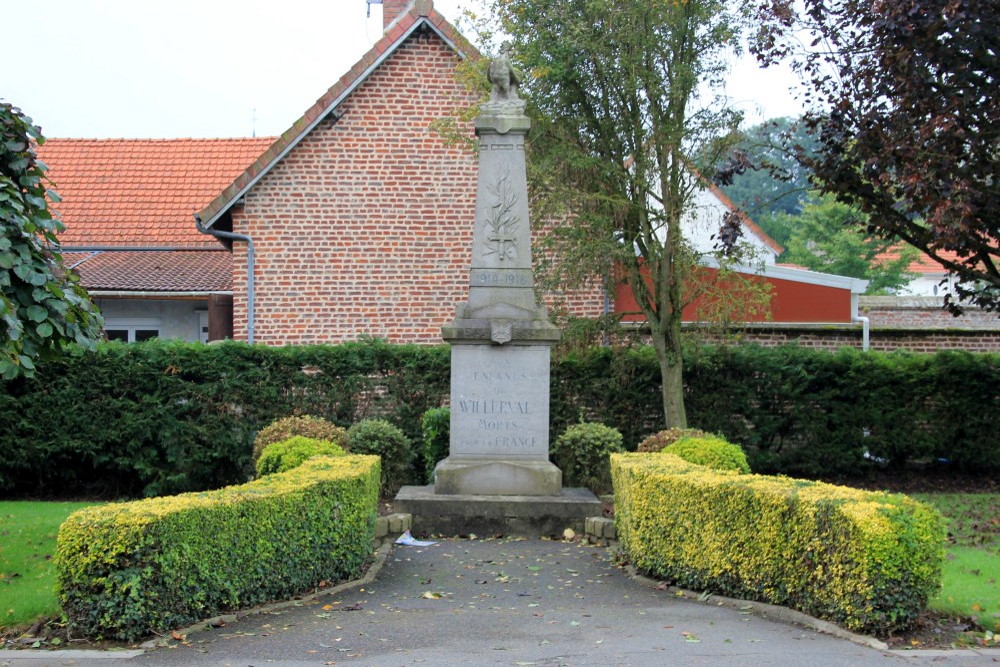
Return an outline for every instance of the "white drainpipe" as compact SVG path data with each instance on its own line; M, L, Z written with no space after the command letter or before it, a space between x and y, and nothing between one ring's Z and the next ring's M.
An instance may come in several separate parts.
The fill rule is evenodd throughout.
M868 317L862 316L856 316L852 317L852 322L862 324L862 335L863 351L868 351L870 344L870 321Z

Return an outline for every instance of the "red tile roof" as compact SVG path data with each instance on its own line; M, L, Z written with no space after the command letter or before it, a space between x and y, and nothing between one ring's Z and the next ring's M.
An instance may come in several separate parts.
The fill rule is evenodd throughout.
M232 254L222 248L218 250L184 251L145 251L123 250L63 253L64 264L80 274L82 286L91 291L221 292L232 291Z
M920 251L917 258L908 265L907 271L918 274L925 275L939 275L947 273L948 269L943 266L934 259ZM900 249L911 247L906 245L902 245L894 248L891 248L876 256L876 261L880 262L892 261L898 259L900 253ZM942 251L939 253L945 260L954 261L960 261L961 259L954 251Z
M53 206L67 226L59 238L63 246L219 247L218 240L197 232L192 215L208 203L272 143L273 138L198 139L65 139L51 138L39 147L39 157L50 169L48 173L63 201Z
M437 33L456 50L460 57L479 57L479 53L444 16L434 9L432 0L412 0L407 10L399 14L372 48L311 107L262 154L240 174L216 190L217 196L200 211L199 215L205 226L210 226L254 183L266 173L317 124L339 105L344 98L366 79L373 69L393 52L416 30L423 24Z

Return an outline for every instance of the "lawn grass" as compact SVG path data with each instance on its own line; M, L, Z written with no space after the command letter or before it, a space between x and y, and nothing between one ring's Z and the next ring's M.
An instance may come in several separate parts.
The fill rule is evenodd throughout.
M975 617L983 627L994 632L1000 630L1000 587L997 580L1000 576L1000 494L912 493L912 497L935 506L948 520L949 541L943 571L942 590L928 605L931 610L963 617Z
M56 590L56 574L53 562L58 528L68 515L78 509L95 503L73 502L0 501L0 628L31 623L39 617L55 615L59 612Z

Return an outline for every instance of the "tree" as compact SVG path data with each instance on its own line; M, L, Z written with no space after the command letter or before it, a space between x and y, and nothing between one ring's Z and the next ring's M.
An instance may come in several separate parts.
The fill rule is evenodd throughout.
M946 306L957 315L965 303L1000 311L1000 105L995 98L1000 76L996 21L1000 11L1000 0L803 0L769 0L761 11L761 29L753 48L765 65L787 57L806 80L807 122L819 139L815 157L802 156L802 163L812 170L818 188L866 214L868 232L886 239L904 241L939 262L958 278L956 300L946 296ZM798 48L804 30L814 37L808 48Z
M917 251L912 248L897 252L889 241L868 235L862 229L866 224L865 216L847 205L837 201L832 195L808 199L801 214L796 216L780 214L789 229L793 231L781 260L816 271L858 278L870 281L866 294L888 294L900 289L917 276L907 271L909 264L916 259Z
M60 353L66 344L72 342L91 347L101 332L103 321L96 307L78 283L78 278L63 266L61 256L52 249L57 243L56 234L65 227L49 212L48 201L59 202L55 191L47 189L46 166L37 159L35 145L45 142L39 128L17 108L6 102L0 102L0 217L3 226L0 235L0 378L8 380L21 375L33 375L36 360L49 358Z
M510 38L514 60L526 74L524 85L536 119L530 139L529 174L537 221L567 220L546 237L551 243L549 256L559 256L561 267L608 275L619 264L649 326L662 375L664 413L668 426L686 427L681 350L681 317L684 306L693 299L688 278L696 270L699 258L684 238L681 221L694 213L695 196L704 183L696 175L710 180L721 157L736 140L740 116L715 95L727 67L726 56L747 25L741 4L718 0L654 1L614 0L493 0L491 6L502 33ZM737 216L728 216L719 235L728 250L735 247L740 228Z
M769 236L782 245L787 243L792 231L787 225L789 217L800 214L812 188L809 181L810 172L802 166L796 158L797 153L812 154L815 142L802 123L795 119L784 117L769 120L747 129L735 150L742 152L746 158L745 168L733 176L730 184L721 186L728 197L751 217Z

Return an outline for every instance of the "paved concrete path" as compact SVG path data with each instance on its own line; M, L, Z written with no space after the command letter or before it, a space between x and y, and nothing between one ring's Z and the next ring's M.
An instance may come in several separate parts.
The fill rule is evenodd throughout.
M669 592L637 584L611 562L608 550L583 544L548 541L546 540L444 540L432 547L395 547L373 584L282 610L251 616L220 628L192 633L184 641L112 663L143 666L202 665L347 665L392 667L419 665L594 666L729 665L983 665L1000 663L1000 652L984 655L963 652L946 657L922 654L901 657L737 609L677 598ZM80 656L68 661L33 654L32 664L85 664ZM10 665L30 664L14 657Z

